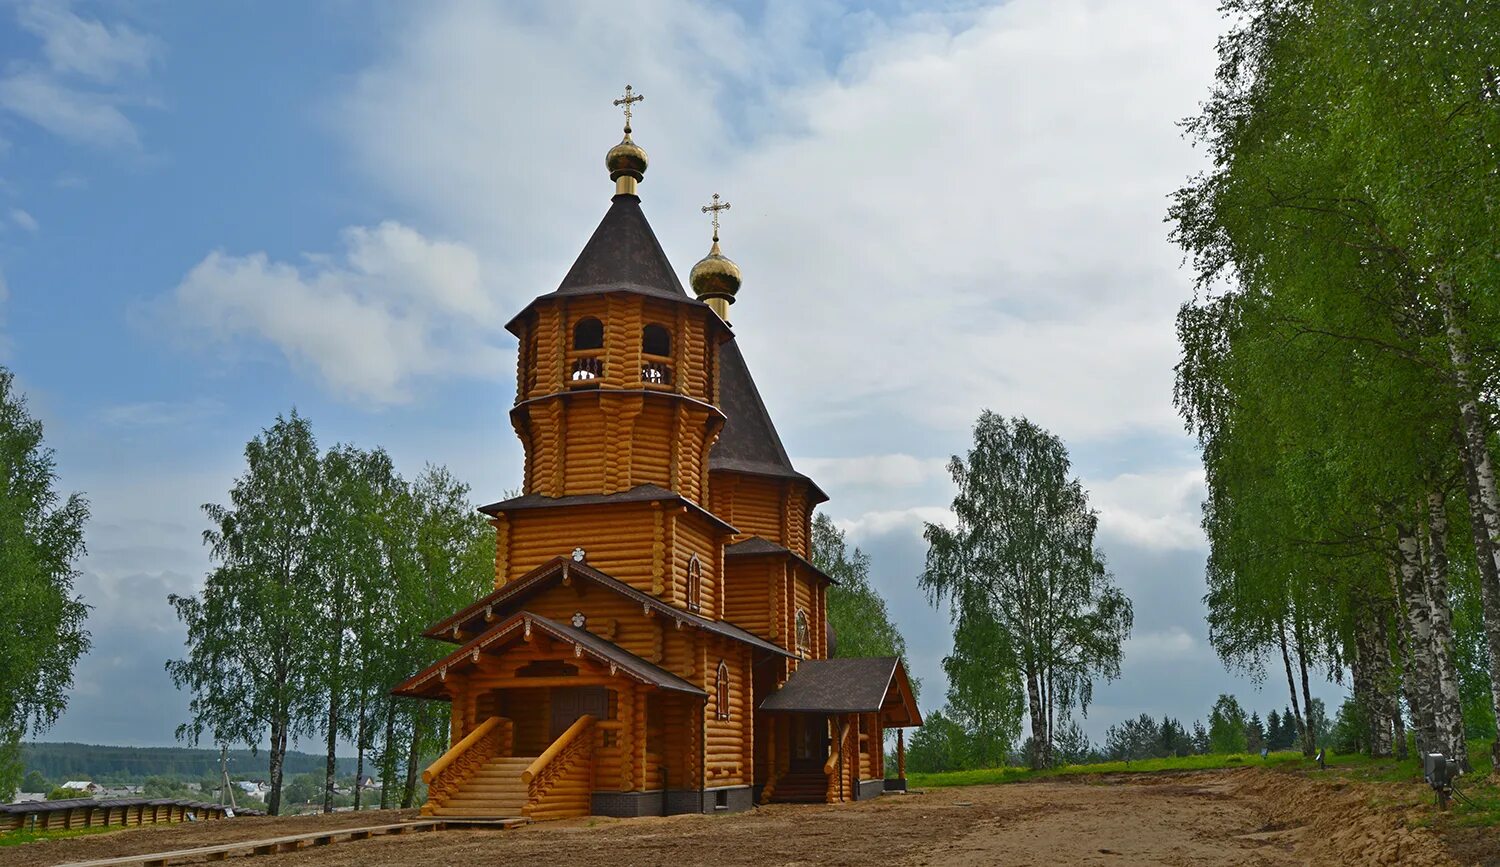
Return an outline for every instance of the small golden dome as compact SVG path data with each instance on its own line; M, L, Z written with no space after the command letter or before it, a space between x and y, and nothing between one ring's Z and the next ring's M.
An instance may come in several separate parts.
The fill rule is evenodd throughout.
M648 158L645 150L635 143L627 130L621 142L609 150L606 157L606 166L610 173L611 180L617 180L622 177L628 177L640 182L648 165Z
M708 255L694 265L690 273L690 283L695 293L701 300L716 297L732 301L741 285L741 272L739 266L722 254L716 238Z

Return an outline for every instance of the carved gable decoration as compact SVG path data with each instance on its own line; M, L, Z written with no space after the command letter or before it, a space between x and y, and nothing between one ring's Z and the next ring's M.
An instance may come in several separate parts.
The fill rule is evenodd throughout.
M579 671L577 666L558 660L537 660L516 669L515 676L520 678L533 677L570 677L578 675Z

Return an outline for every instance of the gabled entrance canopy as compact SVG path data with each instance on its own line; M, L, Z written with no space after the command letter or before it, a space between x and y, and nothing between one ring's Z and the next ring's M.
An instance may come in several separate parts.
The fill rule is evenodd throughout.
M888 727L921 726L922 720L909 680L899 657L877 657L816 660L803 661L783 686L760 704L760 710L781 713L812 713L828 715L879 713L883 724Z
M663 617L682 625L748 644L757 649L785 657L796 657L792 653L728 622L712 620L671 605L585 564L566 557L557 557L483 597L471 605L429 627L423 634L427 637L458 644L483 632L500 619L519 609L525 597L546 588L576 580L589 582L618 594L638 605L649 615Z
M477 666L482 655L498 653L518 642L531 641L538 634L572 648L572 656L609 669L611 675L625 677L655 688L706 698L708 693L689 682L587 631L526 611L520 611L495 624L457 650L395 687L391 694L404 696L441 699L447 697L443 685L449 673L468 670Z

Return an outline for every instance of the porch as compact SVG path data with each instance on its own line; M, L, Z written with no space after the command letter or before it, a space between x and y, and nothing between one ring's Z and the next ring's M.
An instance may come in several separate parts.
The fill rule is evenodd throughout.
M781 688L761 702L756 725L760 802L803 802L834 803L872 798L889 789L904 789L904 727L921 725L921 718L908 679L898 658L812 660L803 662ZM884 746L887 729L897 729L895 778L888 781Z
M656 811L663 810L671 782L693 780L699 772L694 745L706 697L704 691L590 633L523 611L496 625L397 689L397 694L451 701L451 747L422 774L430 790L423 814L443 816L517 816L544 819L640 810L653 793Z

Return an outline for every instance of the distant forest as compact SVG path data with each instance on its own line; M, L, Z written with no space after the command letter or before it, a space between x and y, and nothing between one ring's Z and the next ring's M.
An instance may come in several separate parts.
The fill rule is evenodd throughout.
M22 743L21 760L26 771L35 770L51 781L81 779L119 781L140 781L153 775L194 780L217 776L219 771L219 754L217 750L170 747L121 747L62 742L54 743ZM258 757L247 750L229 750L229 769L232 779L259 779L265 776L265 760L263 751ZM317 772L321 774L325 766L325 757L288 750L285 769L288 775ZM339 758L337 774L342 775L354 774L355 762L354 758Z

